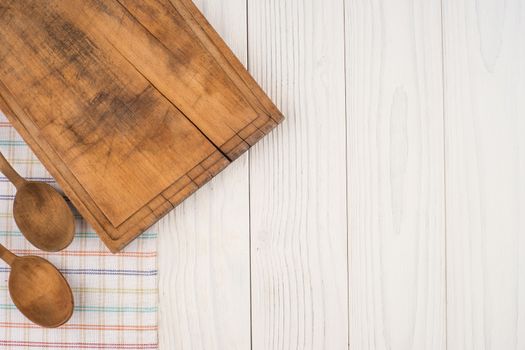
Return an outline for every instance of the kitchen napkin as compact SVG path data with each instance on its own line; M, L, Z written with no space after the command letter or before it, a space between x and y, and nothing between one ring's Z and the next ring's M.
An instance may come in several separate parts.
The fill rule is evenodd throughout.
M2 175L0 181L0 242L17 255L36 255L46 258L62 272L72 288L75 302L75 311L69 322L57 329L45 329L31 323L15 307L10 297L7 287L10 268L0 261L0 349L157 349L157 276L156 231L154 227L132 243L120 254L114 255L110 253L87 222L75 211L76 223L76 237L68 248L58 253L44 253L28 243L18 229L12 215L14 196L17 189ZM0 150L16 170L27 179L46 182L57 188L57 184L4 116L0 112Z

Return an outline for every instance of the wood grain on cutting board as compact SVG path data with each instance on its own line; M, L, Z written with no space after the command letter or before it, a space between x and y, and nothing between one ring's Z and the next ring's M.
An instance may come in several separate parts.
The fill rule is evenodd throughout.
M211 38L204 30L213 31L202 17L195 19L197 11L193 4L184 2L151 1L146 4L136 1L41 1L11 2L0 12L2 43L0 47L0 93L2 109L64 189L66 193L114 252L119 250L146 228L225 167L276 125L283 118L266 96L249 92L261 90L254 82L239 74L236 65L240 65L218 36Z

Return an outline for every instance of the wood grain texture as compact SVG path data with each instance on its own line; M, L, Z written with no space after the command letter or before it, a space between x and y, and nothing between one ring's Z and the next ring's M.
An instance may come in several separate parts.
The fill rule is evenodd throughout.
M195 34L189 22L194 22L191 17L183 15L186 7L178 1L172 3L168 0L141 1L133 0L103 1L99 0L79 1L72 0L68 2L71 13L75 15L74 23L85 22L85 26L90 26L103 37L107 38L111 45L128 60L165 96L171 101L215 144L222 145L259 117L258 111L253 108L237 88L232 89L233 83L230 78ZM98 26L91 26L94 21ZM260 111L261 116L266 112ZM215 117L223 115L227 117Z
M5 39L0 46L0 106L77 207L92 225L112 251L118 251L159 218L208 181L272 129L282 120L282 115L257 85L191 1L177 0L153 0L146 3L131 0L41 1L16 2L5 0L0 15L4 23L0 31Z
M215 147L128 62L108 46L105 51L100 40L69 15L82 12L69 7L53 6L36 0L34 7L13 2L2 15L8 24L2 27L2 35L9 39L0 46L2 62L1 80L5 88L3 95L9 104L15 104L25 111L29 121L17 113L19 120L27 127L32 126L38 130L39 142L48 144L55 152L57 160L64 163L113 227L118 227L131 215L215 151ZM142 125L139 120L148 120L148 125ZM159 162L150 162L152 155ZM153 177L156 181L146 186ZM29 87L33 93L26 93ZM141 151L136 150L140 144Z
M349 337L350 349L444 349L446 344L445 335L445 261L443 132L441 34L440 1L374 1L346 0L348 155L349 293Z
M525 7L523 2L517 0L501 1L443 0L443 13L445 72L445 98L447 207L448 323L448 349L525 349L525 344L525 220L525 137Z
M250 274L249 251L249 199L248 154L235 162L158 223L159 237L158 243L160 310L159 320L160 324L160 349L250 349ZM243 63L247 61L246 4L244 0L201 0L195 2Z
M316 0L249 0L248 4L249 12L249 70L266 91L287 115L287 121L262 143L257 145L251 153L251 195L252 329L253 349L342 349L347 347L347 255L345 173L345 127L343 2L339 0L320 1Z
M525 69L524 2L516 0L371 1L345 0L344 9L335 1L250 1L248 14L250 71L290 117L274 134L255 147L251 157L252 299L252 331L254 349L525 349L524 195ZM177 345L165 349L201 348L219 328L207 318L199 327L193 317L190 322ZM344 12L346 31L347 146L342 142L340 114L344 86L341 82L341 16ZM344 253L343 195L345 171L331 163L343 157L347 149L348 255ZM192 250L180 264L190 266L183 271L196 271L199 260L192 253L208 249L213 235L198 248L188 243ZM200 5L219 11L236 12L218 0L208 0ZM238 339L248 335L247 329L223 329L223 336ZM200 320L197 302L186 307L179 301L178 308ZM237 284L226 277L221 292L231 289L233 295L240 296ZM182 236L165 244L180 248L189 240ZM193 211L179 212L179 220L194 219ZM210 295L202 298L205 310L213 309ZM171 271L171 261L163 260L158 269ZM224 22L224 29L234 32L239 24ZM349 302L348 315L344 306L347 277ZM202 221L215 223L214 216L198 216ZM340 128L322 128L327 120ZM348 344L343 327L348 316ZM249 348L248 342L239 342L241 348ZM238 216L244 225L249 218ZM182 327L175 318L172 324Z

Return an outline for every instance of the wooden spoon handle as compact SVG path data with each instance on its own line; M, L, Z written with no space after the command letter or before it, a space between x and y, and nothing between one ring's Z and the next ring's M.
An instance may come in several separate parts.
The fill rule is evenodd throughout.
M0 170L13 184L18 189L24 184L26 180L19 175L14 169L0 151Z
M4 260L9 266L12 266L12 264L17 257L17 256L10 251L2 245L0 243L0 259Z

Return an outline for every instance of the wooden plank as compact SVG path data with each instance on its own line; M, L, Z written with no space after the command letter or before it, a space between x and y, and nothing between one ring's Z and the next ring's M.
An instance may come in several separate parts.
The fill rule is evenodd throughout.
M250 349L250 297L248 155L242 157L172 212L159 222L158 255L159 277L159 337L160 349ZM196 3L218 30L242 61L246 62L247 47L246 0L201 0Z
M445 262L443 133L441 34L440 1L376 1L346 0L348 156L349 294L349 311L350 315L349 336L351 349L444 349L446 345L445 332Z
M64 190L113 251L118 251L149 226L227 166L230 159L235 159L282 121L282 115L254 81L246 78L247 72L191 2L182 1L154 0L145 4L129 0L47 1L32 0L27 2L6 2L0 14L5 23L0 32L5 39L0 46L0 92L4 111L49 170L59 181Z
M525 348L525 251L524 229L525 225L525 184L525 98L525 7L520 0L499 1L443 0L443 11L445 65L446 169L447 189L448 349L521 349Z
M270 0L266 1L250 0L248 6L250 72L285 112L287 120L275 133L253 148L251 163L252 307L252 349L343 349L347 347L347 249L345 175L345 124L343 0Z

